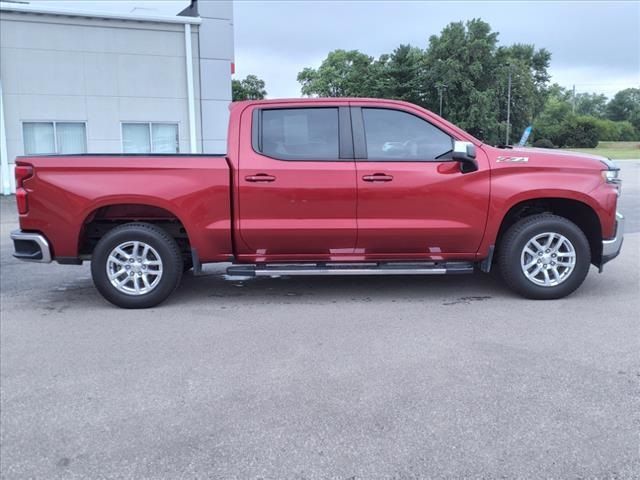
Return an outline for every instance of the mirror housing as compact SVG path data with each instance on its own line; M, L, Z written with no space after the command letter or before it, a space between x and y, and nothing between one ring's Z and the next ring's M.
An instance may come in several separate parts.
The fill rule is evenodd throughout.
M454 146L452 156L453 160L460 162L460 169L462 173L469 173L478 170L478 164L476 160L476 148L473 143L464 141L454 141Z

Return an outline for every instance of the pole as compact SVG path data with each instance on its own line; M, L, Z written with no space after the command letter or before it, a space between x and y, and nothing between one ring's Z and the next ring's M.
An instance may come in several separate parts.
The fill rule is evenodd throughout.
M509 70L508 75L508 91L507 108L506 131L506 136L505 145L509 145L510 129L510 112L511 96L512 74L511 65L508 65Z
M187 96L188 110L190 149L190 153L197 153L196 121L195 108L194 80L193 75L192 41L191 30L191 25L187 22L185 25L185 58L186 64Z
M8 157L6 135L6 130L3 101L2 84L0 79L0 163L1 191L2 195L9 195L11 192L11 186L10 171Z
M572 94L572 113L575 113L576 99L576 93L575 84L573 85Z

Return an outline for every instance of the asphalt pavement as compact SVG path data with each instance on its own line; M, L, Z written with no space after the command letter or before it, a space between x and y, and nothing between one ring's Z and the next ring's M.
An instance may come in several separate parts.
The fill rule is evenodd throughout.
M570 297L554 301L525 301L505 289L496 276L283 278L226 281L220 267L207 267L205 277L186 276L179 290L165 305L145 311L120 310L106 303L93 288L88 266L26 264L13 259L9 231L17 227L13 199L1 199L0 285L0 476L7 479L104 478L140 479L183 478L348 479L413 478L639 478L640 292L640 161L621 161L624 182L621 208L627 217L627 233L622 254L599 274L593 267L584 285Z

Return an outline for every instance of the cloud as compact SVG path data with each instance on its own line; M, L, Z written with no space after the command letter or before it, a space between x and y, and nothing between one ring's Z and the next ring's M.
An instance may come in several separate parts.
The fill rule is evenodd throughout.
M425 48L430 35L437 34L450 22L482 18L498 31L500 44L529 43L552 52L551 68L552 80L570 88L575 83L577 91L596 91L610 96L620 89L640 85L640 3L627 1L454 2L398 1L263 1L235 0L234 4L235 56L238 78L253 72L265 80L270 97L293 97L301 95L296 73L308 66L318 66L329 51L336 49L357 49L372 56L391 51L400 44L408 43ZM152 8L163 14L173 14L188 4L188 0L84 0L42 0L34 3L55 4L102 11L130 11L134 7Z
M480 18L490 23L494 30L500 32L500 44L529 43L552 52L551 71L554 81L569 86L576 84L579 91L596 91L611 95L620 89L640 84L640 4L635 2L455 2L381 1L377 2L355 1L271 1L267 2L237 1L234 5L237 74L255 73L265 79L270 96L300 96L299 86L295 79L298 72L307 66L317 66L329 51L337 48L356 49L373 56L390 51L404 42L425 48L430 35L437 34L450 22Z

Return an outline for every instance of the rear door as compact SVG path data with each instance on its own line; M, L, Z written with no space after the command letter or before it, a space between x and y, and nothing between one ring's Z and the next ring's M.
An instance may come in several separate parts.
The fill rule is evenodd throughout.
M357 236L356 213L356 182L349 109L345 104L326 102L318 105L282 103L258 105L245 111L242 116L238 179L239 228L240 232L239 253L255 257L254 261L309 259L329 259L353 253Z
M489 199L489 165L481 149L477 149L479 170L462 174L459 163L451 160L454 134L433 123L419 109L406 105L391 104L387 107L365 103L352 107L358 190L358 250L369 256L377 256L437 259L451 257L473 257L481 242L486 222Z

